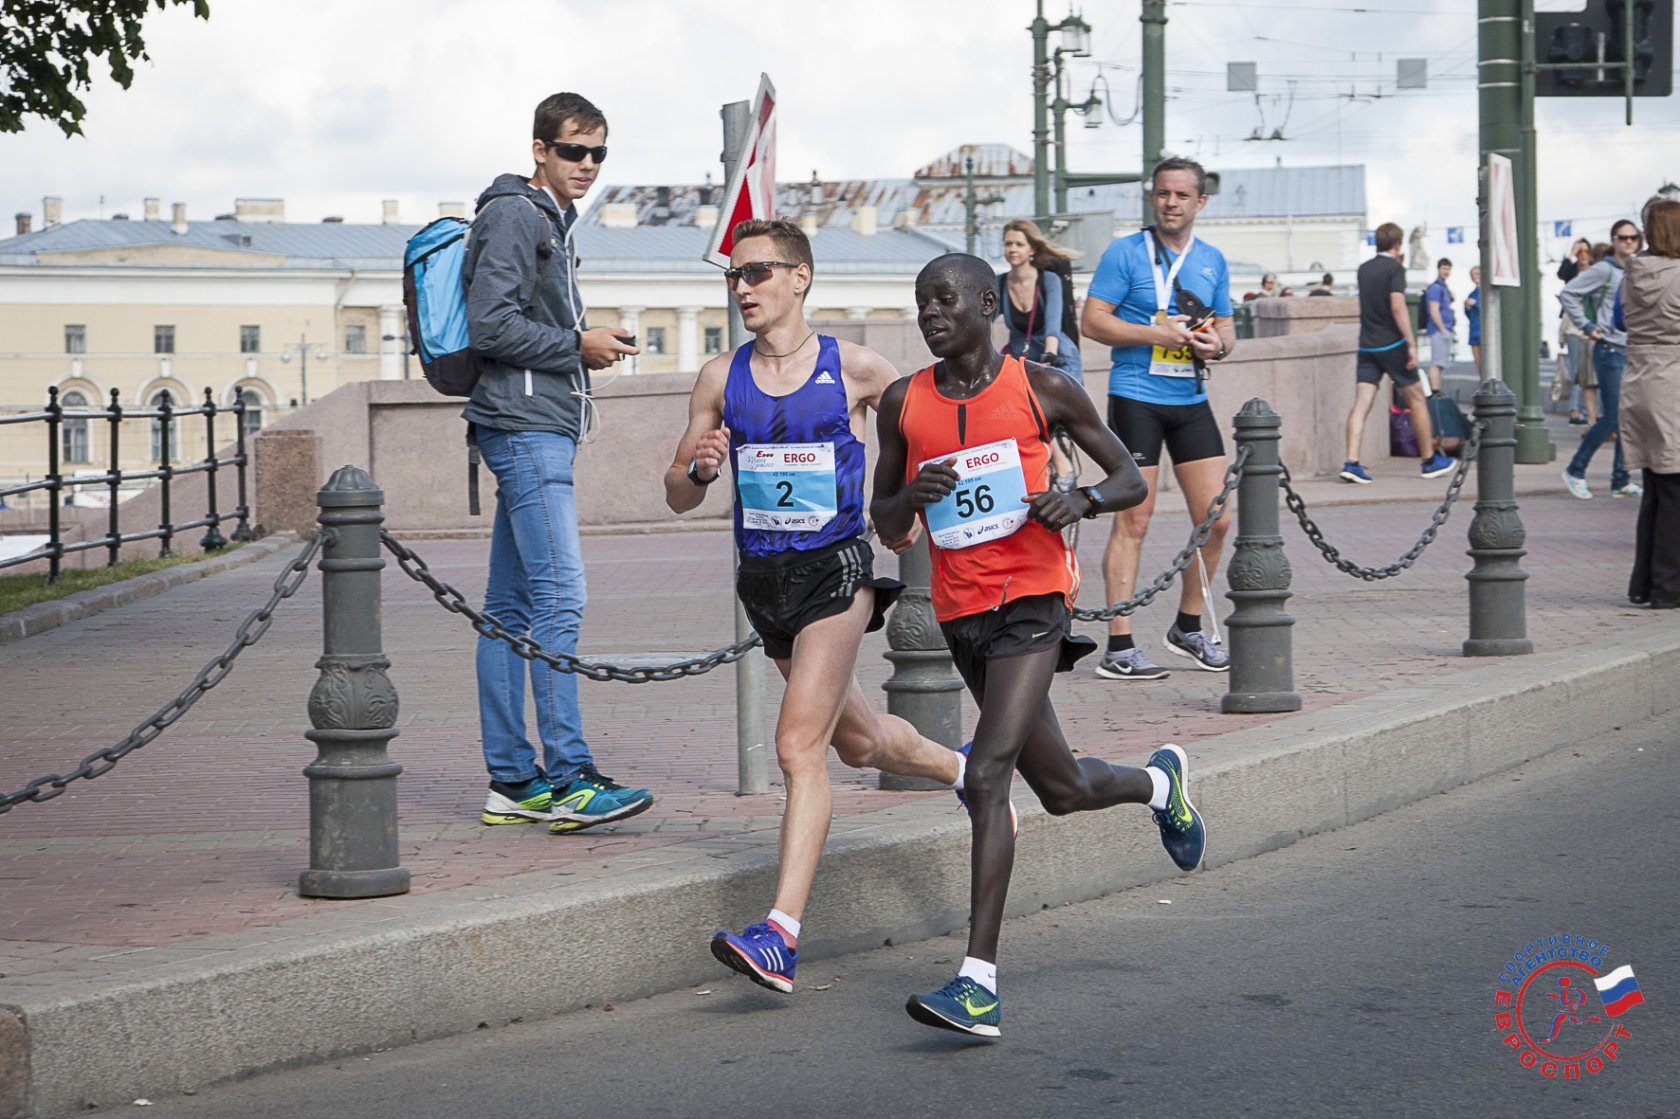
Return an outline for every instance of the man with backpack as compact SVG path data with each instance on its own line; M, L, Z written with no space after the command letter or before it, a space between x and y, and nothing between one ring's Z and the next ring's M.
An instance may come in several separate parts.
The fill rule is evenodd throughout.
M607 154L607 122L599 109L577 93L558 93L538 104L531 143L533 174L501 174L479 197L463 269L468 334L480 371L463 414L498 485L484 610L513 634L524 634L552 653L574 653L586 596L573 486L576 446L590 426L589 373L639 350L608 328L586 329L571 237L578 218L575 204L591 187ZM524 726L527 663L505 642L481 635L476 656L481 730L491 789L481 819L484 824L547 822L551 832L562 834L635 815L654 803L648 790L623 787L599 773L583 732L576 677L531 661L530 674L542 751L540 762Z

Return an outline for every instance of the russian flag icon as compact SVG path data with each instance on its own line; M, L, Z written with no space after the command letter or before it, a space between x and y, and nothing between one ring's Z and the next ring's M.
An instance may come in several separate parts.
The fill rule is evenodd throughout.
M1612 1017L1618 1016L1635 1006L1645 1002L1630 966L1624 965L1603 976L1594 979L1594 984L1608 1015Z

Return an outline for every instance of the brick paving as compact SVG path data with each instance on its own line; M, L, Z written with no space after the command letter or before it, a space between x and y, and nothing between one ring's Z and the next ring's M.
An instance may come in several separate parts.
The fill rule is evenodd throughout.
M314 574L261 642L244 653L232 677L162 737L95 782L78 782L52 803L21 805L0 818L0 979L44 980L75 964L142 950L154 962L203 938L268 931L300 917L385 904L307 900L295 895L296 873L307 864L307 786L299 771L314 755L305 708L320 644L320 577ZM611 866L611 859L673 845L774 833L782 801L777 773L766 797L735 796L734 678L730 670L665 684L582 683L582 703L600 766L620 781L652 787L660 801L652 811L624 824L557 838L539 828L479 827L484 778L478 745L470 628L392 566L385 581L384 637L402 707L392 755L406 767L399 784L402 859L417 893L488 883L532 870ZM0 649L0 788L11 789L116 740L185 684L265 595L291 550ZM1452 687L1466 630L1465 540L1474 480L1437 543L1401 578L1371 585L1340 574L1319 558L1290 519L1283 530L1293 572L1296 685L1307 712L1402 685ZM590 595L581 648L607 661L694 654L732 638L728 537L721 532L586 537L584 544ZM1623 597L1637 501L1567 498L1553 465L1518 468L1527 546L1529 629L1538 650L1613 642L1617 633L1678 620L1627 606ZM1070 741L1085 751L1134 760L1168 739L1190 744L1273 717L1220 715L1225 677L1191 670L1161 647L1176 591L1138 618L1140 643L1175 671L1165 682L1106 682L1085 671L1058 678L1053 696ZM1301 486L1330 540L1360 563L1386 563L1406 549L1425 525L1441 484L1394 476L1371 488L1318 482ZM436 540L414 544L439 575L475 597L482 591L487 540ZM894 793L833 762L835 815L848 818L944 793ZM1166 494L1144 557L1144 571L1160 571L1183 541L1188 522ZM858 677L873 697L889 673L883 635L873 634L861 651ZM1080 540L1089 605L1100 599L1101 529ZM769 711L780 701L780 683L770 671Z

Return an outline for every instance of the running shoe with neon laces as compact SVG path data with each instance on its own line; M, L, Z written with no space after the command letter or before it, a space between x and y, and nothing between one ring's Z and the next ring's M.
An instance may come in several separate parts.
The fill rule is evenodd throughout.
M1151 755L1146 764L1147 768L1159 769L1167 775L1170 783L1165 809L1153 811L1153 817L1160 830L1164 848L1181 870L1190 872L1202 863L1206 847L1206 828L1202 817L1187 796L1187 759L1183 750L1175 744L1166 744Z
M1458 466L1458 460L1436 451L1431 457L1420 464L1420 476L1425 479L1431 479L1452 473Z
M1169 651L1193 660L1198 668L1212 672L1227 672L1230 667L1229 656L1214 640L1200 630L1187 633L1181 630L1175 622L1166 633L1165 642Z
M1012 836L1018 838L1019 827L1017 810L1012 799L1009 804L1012 830ZM967 810L967 803L965 794L961 789L953 788L953 791L962 807ZM973 744L971 740L963 744L957 751L965 757L969 756Z
M1001 998L966 976L958 976L942 988L930 994L910 997L905 1006L909 1015L922 1024L983 1037L1000 1037Z
M532 780L517 784L491 781L486 804L481 815L481 822L486 825L520 824L549 821L554 790L547 779L540 775Z
M1155 680L1165 678L1170 674L1168 670L1152 662L1136 647L1118 651L1106 651L1094 670L1097 675L1110 679Z
M728 967L747 976L761 986L784 993L792 993L798 951L788 947L780 934L766 922L747 926L739 936L722 929L716 932L711 941L711 951L715 958Z
M555 834L565 834L601 824L626 819L644 811L655 802L649 790L627 788L603 776L592 765L586 765L568 785L554 791L550 815L550 831Z

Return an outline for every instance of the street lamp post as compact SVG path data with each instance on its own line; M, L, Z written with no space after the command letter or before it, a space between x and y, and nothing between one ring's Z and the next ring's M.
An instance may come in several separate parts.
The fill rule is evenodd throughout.
M1065 133L1065 113L1071 110L1087 115L1103 104L1094 91L1082 102L1072 103L1066 100L1063 94L1064 73L1062 55L1068 54L1074 57L1084 57L1089 51L1059 48L1053 53L1054 85L1055 95L1051 108L1054 129L1055 167L1054 199L1057 214L1067 214L1068 172Z
M964 197L965 219L965 251L970 255L975 255L977 246L979 228L978 211L980 206L999 203L1007 201L1002 194L995 192L982 197L977 194L974 187L974 161L972 155L965 156L965 188Z
M1048 91L1051 81L1051 72L1048 36L1052 30L1062 33L1063 41L1056 54L1065 52L1076 57L1088 57L1090 25L1077 15L1072 13L1053 26L1043 16L1043 0L1037 0L1036 15L1029 27L1033 42L1034 132L1034 200L1035 218L1041 227L1048 228L1050 217L1050 196L1048 159L1050 100ZM1059 167L1065 170L1065 161L1059 161Z
M305 335L301 335L298 342L284 344L284 351L280 356L281 362L288 363L292 360L293 350L298 354L300 361L300 403L306 406L309 402L307 382L307 370L311 344ZM317 345L315 355L316 361L325 361L328 356L326 350Z

